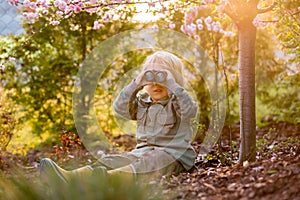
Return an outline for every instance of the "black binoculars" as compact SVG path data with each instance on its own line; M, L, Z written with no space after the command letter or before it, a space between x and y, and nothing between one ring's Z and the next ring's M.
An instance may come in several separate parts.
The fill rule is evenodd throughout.
M149 70L145 72L144 75L145 80L151 82L156 82L161 83L166 81L167 76L167 72L163 71Z

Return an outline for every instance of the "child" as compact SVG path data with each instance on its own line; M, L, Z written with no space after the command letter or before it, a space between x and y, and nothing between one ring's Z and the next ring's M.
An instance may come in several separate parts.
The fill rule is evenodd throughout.
M143 66L142 72L128 85L123 89L113 104L114 111L125 118L137 121L137 130L136 134L137 144L136 148L130 152L119 155L107 155L98 160L95 164L70 171L65 170L56 165L52 160L45 158L41 160L41 172L43 176L48 176L54 174L67 183L73 176L88 176L100 171L109 175L118 174L126 172L133 175L140 174L155 174L160 176L169 173L178 173L184 170L188 170L193 167L195 156L195 152L190 143L192 135L192 131L190 123L191 119L195 117L197 111L197 107L187 92L183 88L184 81L182 76L183 70L183 64L179 58L172 54L165 51L159 51L147 57ZM141 92L142 88L145 92Z

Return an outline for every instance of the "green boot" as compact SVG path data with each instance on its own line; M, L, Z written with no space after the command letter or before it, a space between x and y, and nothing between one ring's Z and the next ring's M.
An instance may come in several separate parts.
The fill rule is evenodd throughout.
M73 170L69 171L65 170L58 166L55 162L48 158L43 158L40 162L40 170L42 179L46 180L47 181L52 180L51 178L67 183L73 178L87 178L94 174L105 174L107 173L105 168L103 167L92 168L91 166L87 166Z

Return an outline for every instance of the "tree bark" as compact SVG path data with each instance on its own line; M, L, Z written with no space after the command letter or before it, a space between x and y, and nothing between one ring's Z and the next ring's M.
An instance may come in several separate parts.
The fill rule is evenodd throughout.
M256 157L256 124L255 101L255 51L256 31L256 27L252 24L252 20L245 20L238 25L239 35L239 80L240 102L240 137L241 141L240 150L239 161L242 162L246 160L251 161L255 161Z
M256 31L256 27L252 24L253 20L257 15L259 10L257 6L260 0L228 0L224 6L224 11L234 22L238 26L239 46L239 80L240 102L240 138L241 142L240 147L239 162L249 161L256 161L256 125L255 102L255 53Z

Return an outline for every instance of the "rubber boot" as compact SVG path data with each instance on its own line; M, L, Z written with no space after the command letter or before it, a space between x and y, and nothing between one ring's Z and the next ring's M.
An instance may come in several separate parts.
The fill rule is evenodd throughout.
M136 175L135 168L131 165L127 165L129 166L126 166L112 170L107 171L107 174L113 179L114 177L118 178L123 177L121 178L125 179L130 182L136 181L137 176Z
M106 172L105 168L103 167L98 167L94 170L91 166L86 166L73 170L68 171L58 166L55 162L48 158L45 158L40 161L40 169L41 175L43 179L49 180L50 177L63 182L66 183L70 182L71 179L78 178L86 178L90 177L93 173L100 174L105 174Z

